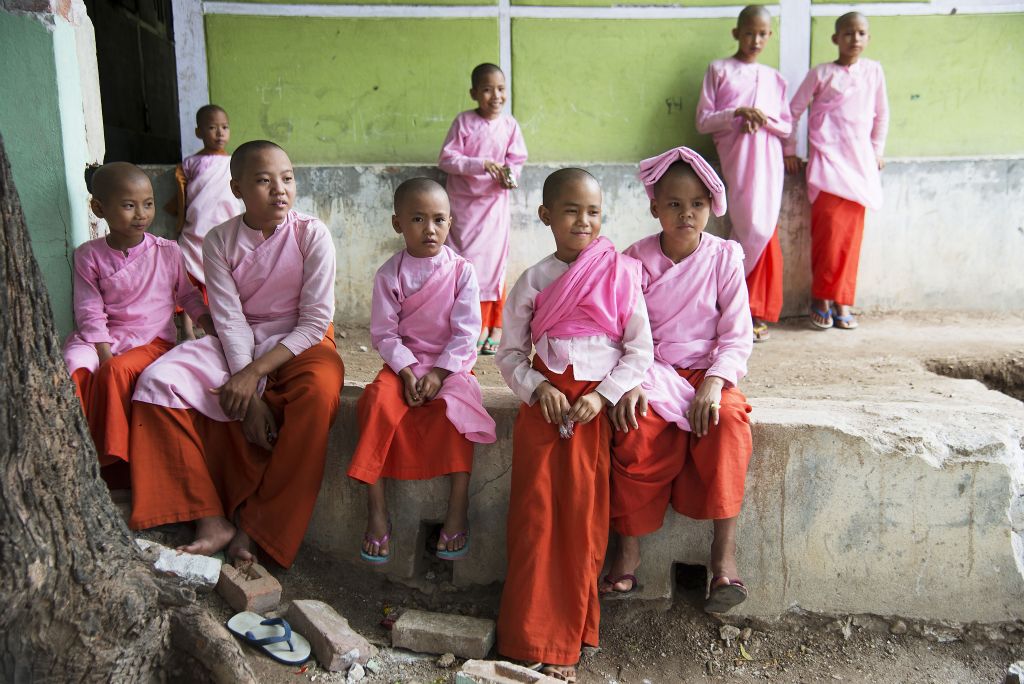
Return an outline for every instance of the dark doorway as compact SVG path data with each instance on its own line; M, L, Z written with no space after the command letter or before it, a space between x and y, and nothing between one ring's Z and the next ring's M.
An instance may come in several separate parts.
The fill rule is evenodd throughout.
M105 162L126 161L134 163L176 163L180 158L180 138L177 103L177 87L171 0L85 0L88 13L94 24L106 148Z

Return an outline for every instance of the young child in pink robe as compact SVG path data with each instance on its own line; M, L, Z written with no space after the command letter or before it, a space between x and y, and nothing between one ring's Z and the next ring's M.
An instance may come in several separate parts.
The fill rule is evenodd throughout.
M329 430L339 403L344 370L333 340L335 250L329 231L319 219L292 210L296 189L292 163L283 149L268 141L250 141L236 149L231 160L232 190L245 204L245 212L211 230L204 243L204 266L213 316L219 335L183 344L152 365L139 380L134 398L131 436L133 507L130 525L136 530L174 522L197 521L196 539L182 550L210 555L227 546L229 557L244 561L254 558L254 542L283 567L291 566L305 533L322 480Z
M407 247L394 255L376 273L372 298L371 339L386 363L373 382L366 387L357 405L360 438L347 474L368 485L368 522L360 557L376 565L390 560L391 523L386 504L383 478L421 480L447 475L451 479L448 511L437 546L437 556L448 561L464 557L469 550L468 499L474 444L495 442L495 424L484 408L480 386L471 371L476 359L475 345L480 325L479 291L472 265L444 245L451 222L449 201L443 187L424 177L403 182L395 192L392 227L403 236Z
M720 217L726 210L724 187L712 168L695 152L682 146L640 163L640 177L651 200L651 213L661 223L662 232L639 241L623 252L643 263L643 290L650 317L656 359L641 388L625 394L611 414L617 430L612 447L611 522L621 541L601 588L603 592L630 592L638 585L635 573L640 564L640 538L661 528L668 505L687 517L715 521L710 561L712 576L705 610L722 613L746 598L746 588L738 575L735 554L735 532L752 445L747 414L751 409L737 385L746 372L746 364L752 349L752 333L740 245L703 232L712 211Z
M866 208L880 209L883 197L879 171L885 166L883 156L889 117L884 73L880 63L860 57L870 38L868 19L858 12L850 12L836 19L832 41L839 48L837 61L817 65L807 75L791 100L791 117L795 123L810 105L808 121L809 155L806 170L808 196L812 206L812 297L810 321L816 329L854 329L858 324L850 310L855 298L857 273ZM798 173L802 164L796 153L796 138L792 135L784 145L787 172Z
M504 74L498 66L484 62L472 71L470 97L478 103L478 108L460 113L451 125L440 154L438 165L448 176L447 190L451 203L453 220L448 245L473 265L480 287L482 325L477 345L482 355L495 354L502 333L502 312L505 295L504 282L510 242L511 214L509 192L515 187L528 153L519 125L511 115L503 111L506 98Z
M502 594L497 627L498 652L509 658L543 663L545 673L567 681L575 681L575 667L583 644L598 645L600 615L598 581L608 539L610 422L605 408L618 402L622 395L640 384L653 359L649 322L640 287L640 266L634 259L618 254L609 239L599 236L602 228L602 190L592 175L581 169L560 169L546 179L538 215L553 230L556 252L525 271L510 292L505 311L506 330L496 360L505 381L522 402L515 424L507 533L508 571Z
M231 192L229 163L230 158L225 149L230 137L230 128L227 114L221 107L210 103L197 110L195 135L204 143L201 151L184 159L174 170L179 192L165 208L178 218L178 242L184 256L189 277L207 298L202 260L202 241L210 229L241 213L243 206ZM185 339L195 339L191 319L183 314L182 327Z
M731 237L742 245L755 342L768 339L768 322L777 322L782 306L782 257L777 228L782 199L784 171L782 141L790 135L792 128L786 93L786 82L776 70L756 61L772 34L770 13L762 5L751 5L742 10L732 34L740 45L734 57L712 62L705 75L696 114L698 131L713 136L727 187Z
M74 251L74 304L76 329L64 343L63 355L85 413L102 467L129 462L129 428L131 399L136 381L144 368L175 345L176 333L173 318L175 305L184 307L209 331L213 332L212 321L199 293L187 279L180 249L174 242L146 233L155 215L154 191L146 174L133 165L117 161L100 167L93 176L91 206L95 215L106 220L110 234L82 244ZM127 474L115 468L104 468L104 475L115 488L127 487Z

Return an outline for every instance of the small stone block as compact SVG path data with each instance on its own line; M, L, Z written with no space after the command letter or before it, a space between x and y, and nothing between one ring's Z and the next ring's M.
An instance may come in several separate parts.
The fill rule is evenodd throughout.
M1004 684L1024 684L1024 661L1018 661L1009 666L1005 677Z
M396 621L392 630L392 646L419 652L439 654L451 653L463 658L484 658L492 648L495 638L495 622L491 620L458 615L436 613L414 610L404 611L400 618Z
M558 684L559 680L519 665L504 661L470 660L465 662L461 670L453 675L451 682L455 684Z
M174 576L199 590L209 590L215 587L219 579L222 562L211 557L180 552L150 541L142 539L136 539L137 544L144 552L144 557L151 560L155 555L154 569L158 572Z
M252 563L241 568L237 568L229 564L223 564L216 590L235 611L249 611L262 614L277 607L281 600L282 588L279 582L262 566L256 563Z
M307 638L317 659L325 669L333 672L346 671L355 663L365 665L373 654L373 650L369 642L350 627L348 621L327 604L316 600L297 600L291 602L286 615L287 620L295 631Z

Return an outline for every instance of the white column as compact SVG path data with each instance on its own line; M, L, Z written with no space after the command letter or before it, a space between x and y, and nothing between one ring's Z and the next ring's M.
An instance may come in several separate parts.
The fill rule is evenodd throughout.
M512 100L513 94L512 77L511 21L510 0L498 0L499 48L499 64L506 77L507 95L506 109L510 114L512 111Z
M204 23L203 18L203 4L201 0L172 0L172 7L176 65L182 158L195 151L198 142L195 137L195 114L198 108L209 102L209 87Z
M811 50L811 0L781 0L780 27L780 71L788 84L788 96L792 97L810 68ZM800 156L806 157L807 150L806 139L806 114L798 124L798 146L797 151Z

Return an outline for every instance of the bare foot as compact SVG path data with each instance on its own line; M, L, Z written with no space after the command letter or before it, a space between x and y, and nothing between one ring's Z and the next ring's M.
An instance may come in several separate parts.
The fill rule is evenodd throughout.
M739 577L735 554L735 538L737 523L737 517L726 519L714 520L714 537L711 550L711 560L712 576L717 577L726 577L734 580Z
M239 527L229 544L227 553L229 557L238 561L248 562L252 562L256 560L255 551L255 546L249 535Z
M389 557L389 539L385 539L389 532L388 516L386 510L372 512L369 517L361 549L369 556Z
M200 518L196 523L196 537L190 544L177 547L178 551L200 555L212 555L224 549L232 540L236 532L236 528L225 518L221 516Z
M810 316L811 320L818 325L827 327L832 325L832 319L830 311L831 307L831 301L822 299L812 299Z
M546 665L541 669L541 673L558 680L565 682L575 683L577 679L577 672L575 666L565 665Z
M467 544L467 535L460 535L461 532L468 532L468 491L470 477L469 473L454 473L450 476L451 484L450 497L445 521L436 547L438 551L454 552L462 549Z
M641 563L640 548L640 538L633 536L621 536L619 546L613 559L607 576L614 578L635 574ZM606 582L603 578L599 584L599 593L604 594L615 592L627 592L634 588L634 582L630 579L626 579L613 583Z

